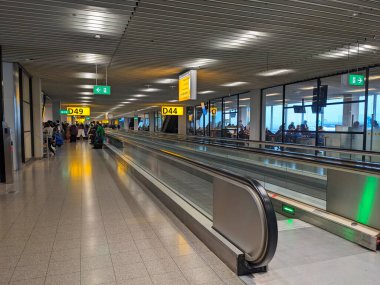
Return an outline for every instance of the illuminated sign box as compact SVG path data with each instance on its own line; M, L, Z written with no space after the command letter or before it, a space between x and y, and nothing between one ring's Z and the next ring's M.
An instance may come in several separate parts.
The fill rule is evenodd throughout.
M184 73L179 76L179 85L178 83L179 89L179 101L194 100L198 99L197 98L197 71L195 70L191 70L189 71Z
M67 107L67 116L89 116L91 115L90 110L90 108L88 107L70 106L72 107Z
M183 107L173 106L162 106L161 109L161 114L164 115L182 116L184 113L184 109Z

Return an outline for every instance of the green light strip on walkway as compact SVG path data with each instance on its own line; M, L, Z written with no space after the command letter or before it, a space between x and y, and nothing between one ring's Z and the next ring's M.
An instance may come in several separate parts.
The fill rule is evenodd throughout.
M374 177L367 177L365 185L360 202L358 210L357 218L356 220L361 223L367 225L368 225L369 221L370 221L373 210L378 183L378 178Z

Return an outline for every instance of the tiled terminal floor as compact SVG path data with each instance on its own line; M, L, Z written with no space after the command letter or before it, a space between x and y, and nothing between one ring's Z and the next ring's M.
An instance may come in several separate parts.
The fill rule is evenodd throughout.
M150 284L214 284L242 284L240 280L181 223L166 210L153 198L142 190L132 178L126 176L123 165L118 165L101 150L92 150L85 141L75 144L66 144L54 159L37 161L25 167L12 186L0 185L0 284ZM6 195L4 191L17 191Z

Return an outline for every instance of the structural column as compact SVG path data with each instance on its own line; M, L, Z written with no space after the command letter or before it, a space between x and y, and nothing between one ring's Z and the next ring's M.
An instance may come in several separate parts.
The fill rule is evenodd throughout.
M251 92L250 109L250 140L260 140L260 128L261 116L264 115L263 119L264 117L265 119L265 112L264 114L262 109L261 111L261 101L260 90L254 90Z
M3 75L2 46L0 46L0 97L0 182L6 182L5 164L5 160L4 143L3 128L2 123L4 118L3 87Z
M153 112L149 112L149 132L155 132L155 118L154 114L156 113Z
M186 113L183 114L185 115L179 116L178 117L178 134L182 135L186 135Z
M35 158L43 158L43 129L42 122L43 124L42 117L42 101L41 80L37 77L32 77L32 91L33 113L33 118L34 140L34 152Z
M57 100L53 100L52 105L52 113L53 121L57 121L57 120L61 121L61 117L60 113L61 107L61 101Z

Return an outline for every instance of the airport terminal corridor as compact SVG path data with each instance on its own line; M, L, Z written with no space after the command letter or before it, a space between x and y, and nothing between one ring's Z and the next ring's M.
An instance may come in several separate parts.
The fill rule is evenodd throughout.
M87 142L65 145L60 154L49 160L39 161L26 167L11 189L17 192L7 195L0 195L1 238L0 243L0 284L54 284L244 284L180 222L155 199L142 190L133 178L126 176L123 166L116 164L101 150L93 150Z
M0 0L0 285L237 285L379 285L380 258L380 2L357 0L228 0Z

